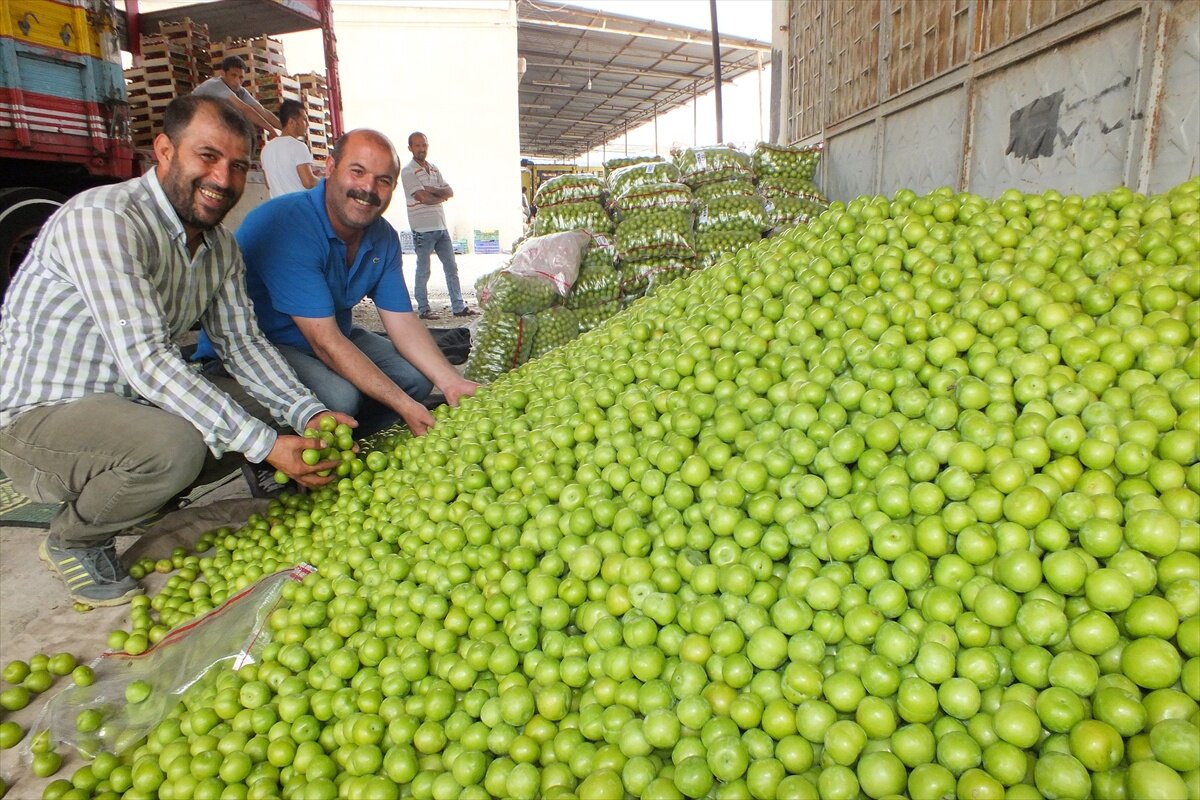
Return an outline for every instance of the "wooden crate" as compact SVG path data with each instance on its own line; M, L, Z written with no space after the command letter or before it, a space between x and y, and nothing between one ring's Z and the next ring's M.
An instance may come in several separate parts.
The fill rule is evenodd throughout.
M187 63L190 59L190 53L187 47L161 35L142 36L141 43L141 51L144 58L161 58L168 57L176 59L183 63Z
M256 76L254 91L255 95L260 102L265 104L269 102L277 105L285 100L292 100L302 103L302 96L299 83L289 76L278 74L265 74Z
M209 26L202 23L195 22L191 17L185 17L181 19L158 23L158 32L164 36L195 38L203 38L204 42L209 41Z
M328 85L325 77L318 73L301 73L292 76L300 82L302 89L309 91L317 91L323 96L327 95Z
M257 72L286 73L286 64L282 41L263 36L252 39L225 40L218 45L214 44L211 48L214 67L219 67L220 60L231 55L239 56L246 62L248 76L252 69Z

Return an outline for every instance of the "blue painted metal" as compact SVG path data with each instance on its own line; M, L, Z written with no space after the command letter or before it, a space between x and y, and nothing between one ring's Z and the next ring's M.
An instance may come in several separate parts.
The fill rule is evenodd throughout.
M0 88L10 88L83 102L102 103L124 100L124 79L120 65L106 60L72 54L18 42L8 38L0 38Z

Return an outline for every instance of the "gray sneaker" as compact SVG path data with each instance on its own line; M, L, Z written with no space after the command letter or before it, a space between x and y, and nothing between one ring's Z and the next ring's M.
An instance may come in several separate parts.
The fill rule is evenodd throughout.
M142 593L142 587L126 571L120 564L112 540L101 546L89 548L64 548L50 544L47 537L39 545L39 555L51 570L58 574L66 586L68 594L75 602L92 607L121 605L127 603L136 595Z

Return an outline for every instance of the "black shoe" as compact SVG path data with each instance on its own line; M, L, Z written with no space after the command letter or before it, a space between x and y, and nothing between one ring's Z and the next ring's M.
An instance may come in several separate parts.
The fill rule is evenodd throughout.
M419 318L425 320L432 320L436 318L435 313L431 310L424 310L426 311L421 311L418 315Z
M257 465L246 462L240 467L253 497L263 499L271 499L279 496L286 487L275 480L275 470L268 465L264 464Z
M461 310L453 313L453 317L469 317L476 316L480 313L476 310L466 306Z

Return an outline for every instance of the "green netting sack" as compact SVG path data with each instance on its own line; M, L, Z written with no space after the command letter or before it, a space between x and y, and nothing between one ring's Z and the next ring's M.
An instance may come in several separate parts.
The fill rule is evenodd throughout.
M538 277L514 274L504 267L491 273L483 275L476 281L475 288L479 305L486 312L494 313L523 314L535 313L555 305L563 298L552 284Z
M611 238L604 235L593 235L591 244L585 252L580 266L581 272L593 267L602 266L613 268L616 262L616 251Z
M648 209L628 214L616 227L616 236L618 251L620 251L622 241L634 241L634 237L640 233L652 234L653 232L669 230L681 233L690 233L694 225L694 216L690 209L677 209Z
M639 164L663 162L664 160L661 156L655 155L650 155L646 156L635 156L619 157L608 160L604 162L605 177L608 178L615 171L622 168Z
M697 257L706 265L712 263L719 255L736 251L760 241L762 237L758 231L726 231L703 232L696 235L696 249Z
M620 295L620 278L616 269L611 264L591 266L582 269L565 303L566 308L573 309L592 306L617 300Z
M638 261L654 258L694 258L692 239L693 216L690 212L677 209L642 210L629 215L618 224L615 237L618 256L623 261Z
M581 335L601 325L622 310L622 305L618 299L605 303L576 309L577 318Z
M688 148L681 153L679 164L682 181L693 188L719 181L752 177L751 164L749 156L731 147L720 145Z
M820 160L824 145L823 143L802 147L794 147L760 142L753 151L752 158L754 173L761 179L766 176L777 176L796 179L812 180Z
M770 200L780 197L795 197L818 198L823 202L828 203L824 195L813 181L800 178L786 178L768 177L760 180L759 191Z
M537 314L521 315L485 310L476 333L476 339L466 366L465 375L469 380L484 384L489 383L528 360L534 335L537 328Z
M555 307L536 314L536 328L531 342L529 359L537 358L570 341L579 335L579 326L576 311L563 307Z
M696 219L696 232L701 233L719 231L752 231L758 233L764 232L771 227L761 200L757 195L750 196L736 195L708 201L702 205Z
M583 230L595 233L608 233L612 231L612 221L602 205L597 201L584 201L563 203L543 209L539 208L533 228L534 235L539 236L575 230Z
M605 183L599 176L587 173L577 173L557 176L547 180L538 187L535 196L535 204L540 208L571 202L578 202L590 200L600 201L605 193Z
M631 187L649 184L670 183L680 183L680 171L673 163L658 161L633 165L620 168L610 174L608 180L610 195L616 196L627 192Z
M622 265L621 270L622 279L621 290L622 298L629 299L653 294L655 289L687 275L697 267L693 258L656 258Z
M691 210L693 203L692 191L685 185L680 183L655 183L629 186L619 195L612 197L610 203L614 218L619 222L629 214L644 210L667 209Z
M773 200L768 200L765 206L767 217L773 229L780 229L806 223L818 215L828 207L824 203L812 198L794 197L783 196Z
M752 196L756 194L755 184L748 178L742 177L734 179L707 184L697 187L694 191L694 198L701 203L733 196Z

